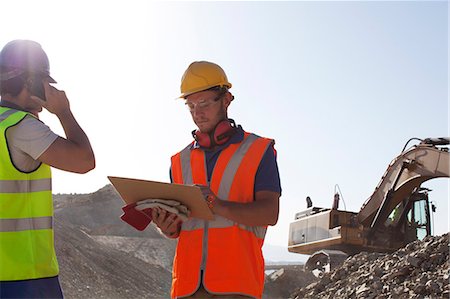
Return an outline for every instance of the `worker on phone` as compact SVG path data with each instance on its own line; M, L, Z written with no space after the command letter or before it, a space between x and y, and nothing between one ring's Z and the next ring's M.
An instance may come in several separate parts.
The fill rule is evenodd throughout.
M50 166L67 171L79 173L86 173L95 167L94 154L87 136L77 122L71 111L65 92L50 85L57 82L50 76L49 60L41 45L36 42L28 40L15 40L6 44L0 52L0 237L0 298L64 298L58 279L59 270L54 247L53 218L53 209ZM37 117L43 108L56 115L60 121L66 136L62 137L56 134Z

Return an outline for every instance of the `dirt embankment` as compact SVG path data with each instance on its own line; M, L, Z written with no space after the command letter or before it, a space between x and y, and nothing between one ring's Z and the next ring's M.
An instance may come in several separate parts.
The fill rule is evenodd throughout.
M65 298L69 299L80 298L130 299L141 298L170 298L170 290L171 272L161 266L146 262L134 256L109 246L103 245L81 230L59 221L55 221L55 231L57 232L55 240L60 270L60 279Z
M162 236L153 225L149 225L145 231L140 232L125 223L119 218L122 213L121 208L123 203L113 188L109 185L91 194L61 194L54 196L55 204L55 239L56 251L60 268L60 279L64 294L66 299L95 299L99 298L112 299L158 298L170 298L171 265L176 243Z

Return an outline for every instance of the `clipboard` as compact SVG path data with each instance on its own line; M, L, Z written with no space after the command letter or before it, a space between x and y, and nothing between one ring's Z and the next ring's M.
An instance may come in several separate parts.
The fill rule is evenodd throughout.
M188 185L160 182L120 177L108 176L108 178L126 204L134 203L141 200L153 198L176 200L188 207L191 212L191 217L207 220L213 220L214 216L209 208L201 190L200 187L193 185Z

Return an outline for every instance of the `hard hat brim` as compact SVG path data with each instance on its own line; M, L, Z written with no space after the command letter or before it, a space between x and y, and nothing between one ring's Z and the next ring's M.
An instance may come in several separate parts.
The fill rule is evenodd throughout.
M217 85L215 84L210 86L206 86L196 89L188 91L183 93L179 96L176 98L186 98L186 97L195 93L203 91L208 90L215 87L225 87L229 89L232 87L232 84L228 82L227 84L221 84Z
M0 73L0 80L3 81L9 80L16 77L20 76L24 71L20 69L14 69L16 70L12 70L2 73ZM46 78L48 79L49 83L57 83L57 81L49 75L45 75Z
M58 82L54 79L49 75L48 74L49 83L56 83Z

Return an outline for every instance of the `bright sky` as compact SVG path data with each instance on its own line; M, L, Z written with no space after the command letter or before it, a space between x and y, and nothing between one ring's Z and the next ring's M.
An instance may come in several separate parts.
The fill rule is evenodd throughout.
M207 60L215 62L223 67L233 85L232 92L235 97L228 114L248 131L275 139L283 191L279 223L269 229L265 243L286 246L289 226L295 213L305 208L305 197L309 194L316 206L331 207L335 185L341 188L347 210L357 212L374 190L391 160L398 155L408 139L449 136L448 77L448 1L356 2L184 2L112 1L15 1L1 2L2 22L1 46L13 39L32 39L40 42L50 59L52 76L59 82L56 86L66 91L74 114L88 135L96 154L97 168L88 174L79 175L54 171L54 193L92 193L108 184L107 175L165 181L169 180L170 157L191 141L190 133L195 127L182 101L173 99L178 95L181 76L192 60ZM439 208L434 215L436 235L449 231L449 179L437 179L424 185L434 190L429 196ZM59 134L64 134L55 116L43 112L40 118Z

